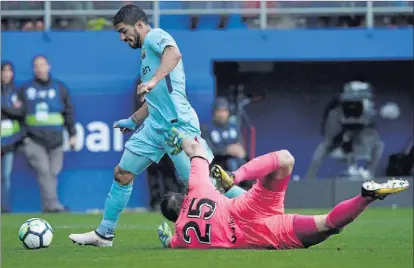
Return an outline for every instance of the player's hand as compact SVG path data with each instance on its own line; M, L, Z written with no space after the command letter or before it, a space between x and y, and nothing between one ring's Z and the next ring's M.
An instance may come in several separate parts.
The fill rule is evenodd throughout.
M182 151L182 147L183 137L181 133L175 128L172 128L168 133L167 131L165 138L165 143L170 147L174 149L170 152L173 155L175 155L181 152Z
M170 247L171 243L172 234L170 229L167 223L165 222L163 222L158 228L158 230L157 230L159 238L164 248L166 248Z
M151 91L156 85L157 84L155 80L153 79L150 80L150 81L142 83L138 85L137 94L141 96L141 102L143 102L145 98L145 95Z
M113 127L115 128L119 128L122 133L125 134L134 130L137 126L137 124L133 121L131 117L129 118L120 120L116 122L115 123Z

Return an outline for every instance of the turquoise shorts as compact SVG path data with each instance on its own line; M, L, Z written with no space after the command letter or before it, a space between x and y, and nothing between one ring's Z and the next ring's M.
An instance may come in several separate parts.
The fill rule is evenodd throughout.
M126 143L124 153L119 164L121 168L137 175L141 173L153 162L158 163L166 152L174 164L180 179L184 181L187 181L189 177L191 164L187 155L183 152L173 156L168 152L172 149L166 145L164 140L165 136L165 132L153 129L148 119L142 124ZM173 125L187 138L196 139L206 150L209 156L208 159L211 163L214 157L205 140L201 138L201 134L199 126L198 118L195 118L186 124Z

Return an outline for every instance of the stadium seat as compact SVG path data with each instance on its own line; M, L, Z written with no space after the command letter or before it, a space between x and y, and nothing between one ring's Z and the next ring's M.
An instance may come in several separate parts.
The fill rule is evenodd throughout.
M187 15L161 15L160 18L160 27L166 30L177 29L188 29L190 24L189 16ZM170 10L178 9L182 9L184 8L183 3L182 1L160 1L159 4L160 9L172 9Z
M188 30L190 25L190 20L188 15L164 15L160 16L160 27L167 31L170 30L180 30L180 29L184 30Z
M229 19L227 27L229 29L246 29L248 28L247 24L243 22L243 20L242 15L236 14L229 16Z
M217 15L203 15L199 17L198 27L197 28L198 30L209 29L217 29L217 27L219 23L219 16Z

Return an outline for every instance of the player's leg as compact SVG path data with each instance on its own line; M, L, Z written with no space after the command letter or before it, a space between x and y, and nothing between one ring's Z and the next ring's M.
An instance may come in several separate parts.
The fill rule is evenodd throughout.
M246 190L236 185L234 185L227 191L225 191L224 195L228 198L232 199L233 198L243 195L245 192L246 194Z
M59 203L57 195L57 183L56 178L51 178L50 164L48 154L48 150L42 146L36 143L28 137L25 141L24 152L31 167L35 170L39 184L42 201L42 206L44 211L51 211L62 208L64 207Z
M228 198L234 198L242 195L247 191L242 188L236 185L233 185L229 190L225 191L224 190L224 195ZM202 144L204 148L206 148L211 156L213 156L213 155L205 140L200 137L197 137L198 140L200 144ZM213 183L215 184L219 184L218 183L215 178L212 178ZM216 188L219 188L221 186L217 185L216 186Z
M362 186L361 194L348 200L343 201L335 206L327 215L307 216L301 216L299 215L294 218L293 224L294 230L299 239L305 247L308 247L322 242L332 235L340 233L342 229L355 220L358 216L362 214L369 205L376 200L385 198L387 195L400 192L406 190L409 186L408 181L400 180L389 180L388 182L381 184L371 181L365 182Z
M172 161L177 173L178 179L183 183L185 187L188 187L188 179L189 179L191 163L189 158L183 151L176 155L171 155L167 150L167 153L171 160Z
M125 149L119 164L114 168L114 179L106 200L105 203L103 218L99 226L96 231L99 235L105 238L112 238L114 235L114 231L117 223L123 210L127 205L129 201L131 193L132 193L133 181L135 177L145 171L148 166L152 163L152 160L146 157L134 153L128 149Z
M178 130L187 138L191 138L195 140L202 145L207 152L209 156L207 160L211 163L214 158L214 156L211 150L208 146L206 141L201 137L199 127L198 119L195 118L187 124L177 127ZM170 157L173 162L181 181L182 181L186 186L189 178L190 168L190 159L186 156L184 152L181 152L180 154L173 156L170 155ZM245 190L235 185L231 190L226 192L225 195L229 198L233 198L242 194L245 193ZM214 179L212 183L217 183ZM168 154L168 149L166 149L166 150Z
M190 170L191 166L190 159L183 151L176 155L172 155L168 152L168 148L167 149L166 147L167 153L172 161L177 172L178 177L181 182L187 187L190 174ZM216 181L212 181L213 185Z
M14 154L13 152L8 152L3 154L3 152L2 151L1 158L1 208L1 212L3 213L10 212L10 208L9 203L10 199L9 197L10 192L11 178L10 178L12 170Z
M105 205L103 218L100 225L95 231L82 234L72 234L68 237L74 242L80 244L97 246L102 247L108 247L112 246L112 240L114 236L114 232L121 213L128 203L132 190L132 184L135 176L141 174L153 161L158 162L165 152L154 142L150 135L150 130L145 128L138 131L128 140L125 146L126 148L119 163L114 170L114 179L106 200Z
M119 165L116 166L114 170L114 179L106 199L104 209L103 217L100 224L96 230L91 232L80 234L71 234L69 237L73 242L82 245L89 245L101 247L111 247L114 236L115 229L121 213L128 203L132 192L133 182L134 178L145 170L152 162L152 160L146 157L135 154L128 149L125 149Z
M213 177L221 183L226 192L233 190L234 185L246 180L254 180L259 179L261 184L267 189L274 192L280 192L286 190L294 163L294 157L286 150L282 150L280 151L274 152L261 156L255 158L242 166L236 171L232 173L225 172L220 166L213 166L212 173Z
M169 151L171 149L164 143L164 137L165 133L160 132L158 137L161 144L163 144L164 149L167 153L172 161L177 172L178 177L181 182L188 188L188 182L190 174L191 163L189 157L183 151L176 155L171 155ZM193 139L199 141L200 131L199 122L194 110L194 117L188 123L177 126L175 126L180 133L183 137ZM208 161L211 162L214 157L211 152L208 146L204 146L209 155Z
M228 181L230 182L222 187L227 188L233 184L249 179L258 179L259 181L248 191L242 196L237 197L233 203L231 210L235 217L239 218L247 224L252 221L262 219L276 215L284 214L284 199L290 176L294 163L294 157L286 150L282 150L274 152L255 158L241 167L234 175L234 181L225 174L221 174L222 176L213 175L222 183Z
M276 180L282 179L289 176L293 168L294 163L294 159L292 155L286 150L280 150L280 151L269 153L265 155L257 157L247 163L234 172L234 177L235 183L239 183L246 180L254 180L260 178L269 178L263 181L267 189L272 190L271 181ZM267 176L272 174L278 176Z

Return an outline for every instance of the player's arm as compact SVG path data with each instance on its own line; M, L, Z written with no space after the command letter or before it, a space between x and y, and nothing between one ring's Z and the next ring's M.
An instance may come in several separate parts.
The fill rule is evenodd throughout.
M197 185L203 185L203 187L214 187L210 179L210 175L208 158L208 154L204 147L199 143L196 140L183 137L181 133L177 129L173 128L166 135L165 141L167 145L173 148L172 155L179 154L182 150L190 158L191 162L190 174L188 184L189 190L193 189Z
M142 124L142 123L148 116L149 115L147 103L144 103L132 116L126 119L122 119L118 121L114 124L114 128L119 128L124 134L132 131Z
M150 46L153 51L161 57L160 65L158 69L152 78L152 79L156 84L164 78L171 72L172 72L179 62L181 60L182 56L176 43L170 35L162 31L156 30L150 32Z
M206 151L202 145L193 139L189 139L185 138L186 139L183 139L181 147L188 157L191 159L195 157L206 159L208 159L208 155Z
M131 119L138 125L139 125L147 118L149 114L148 110L148 106L146 102L131 116Z
M181 60L182 56L178 48L173 46L169 46L164 49L161 59L161 61L160 66L154 75L152 79L156 83L157 83L164 78L171 72L172 72L179 62Z
M74 116L74 111L72 102L70 96L69 92L64 84L60 84L60 86L61 94L64 105L64 110L62 114L64 118L65 125L68 131L70 137L72 137L76 136L76 132Z
M22 100L24 96L24 93L21 94L19 91L18 96L18 102L20 102L20 106L16 107L14 106L15 104L14 102L13 106L11 106L8 105L8 99L3 97L1 99L1 110L2 114L4 114L8 116L12 119L16 119L19 120L23 118L25 114L25 109L24 105L21 104L20 100Z

